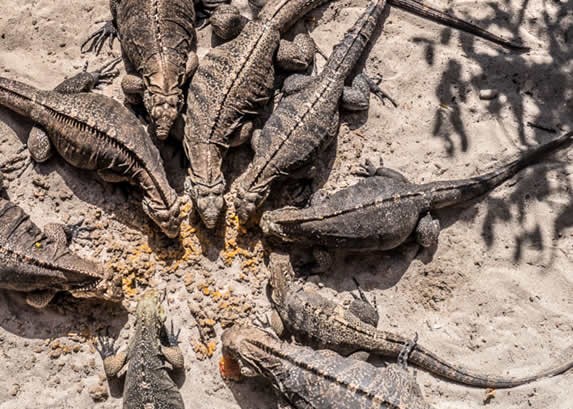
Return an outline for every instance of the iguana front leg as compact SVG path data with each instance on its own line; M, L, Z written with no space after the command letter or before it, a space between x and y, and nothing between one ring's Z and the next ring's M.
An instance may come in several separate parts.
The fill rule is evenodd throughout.
M244 16L240 12L235 6L223 4L216 8L216 9L209 18L209 22L212 26L213 32L216 36L222 40L227 41L237 37L249 20Z
M108 41L110 50L113 48L113 43L118 36L116 24L117 8L121 0L110 0L110 8L112 16L112 20L105 21L105 24L101 28L91 35L83 42L80 49L82 53L95 51L98 56L106 41ZM101 20L95 23L103 22Z
M298 33L292 41L281 39L279 47L277 51L276 60L277 65L281 68L288 71L303 71L307 69L313 61L316 50L315 44L310 35L303 33Z
M369 98L371 92L378 97L383 103L386 98L395 106L397 106L394 100L377 85L375 81L374 81L364 74L358 74L353 80L350 87L345 87L342 96L342 107L347 110L352 111L363 111L368 109L369 105Z
M118 353L112 338L99 336L95 348L102 358L104 366L104 370L108 379L117 376L117 375L125 365L127 360L127 355L126 351Z
M184 368L184 357L182 351L179 346L179 342L178 340L181 330L180 328L175 334L174 328L173 321L171 321L170 331L164 325L164 330L166 337L167 345L161 345L161 351L166 360L171 364L174 369L179 369Z

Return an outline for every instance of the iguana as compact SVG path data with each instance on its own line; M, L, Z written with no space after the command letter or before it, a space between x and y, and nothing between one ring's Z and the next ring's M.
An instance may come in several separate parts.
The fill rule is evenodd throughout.
M115 37L119 37L125 66L127 74L122 78L122 88L128 102L135 104L143 102L150 117L155 134L161 140L166 140L183 105L187 82L198 66L198 58L196 54L195 13L194 2L190 0L110 0L112 20L105 23L103 27L90 36L82 45L82 52L95 50L97 55L107 39L111 47ZM202 2L208 8L214 8L219 4L228 0L207 0Z
M292 335L305 342L311 342L312 346L329 349L345 355L364 352L372 353L389 358L396 358L404 348L411 344L411 340L392 332L377 329L378 323L378 315L376 309L360 290L360 298L355 299L347 308L320 295L318 291L306 287L294 280L291 268L286 262L286 258L273 254L271 258L272 264L269 283L270 297L275 313L272 320L273 327L279 336ZM536 381L542 378L558 375L573 368L573 358L542 371L528 374L524 377L504 377L481 374L460 366L450 363L416 342L410 346L409 362L445 379L470 386L485 388L509 388Z
M111 340L106 337L100 337L97 349L103 360L105 373L108 379L117 376L124 366L127 365L123 395L123 409L184 409L184 403L176 384L169 375L166 361L170 364L173 369L180 369L184 367L184 359L183 354L178 344L178 337L179 333L175 334L172 324L170 331L165 325L166 318L165 311L161 306L162 298L156 289L150 289L144 293L138 303L135 315L135 330L128 347L126 351L117 352Z
M43 308L50 302L56 293L66 291L77 297L95 297L111 301L119 301L122 295L121 291L112 278L111 273L105 270L102 265L82 258L71 252L68 246L69 226L57 224L46 224L43 232L34 224L23 210L0 194L0 288L27 293L26 300L28 304L37 308ZM0 175L0 192L3 191L1 173Z
M46 161L51 155L53 146L65 161L78 168L96 171L105 181L112 182L128 181L140 187L143 192L143 210L161 229L170 239L178 236L180 225L180 201L174 189L169 185L160 154L141 123L126 107L111 98L100 94L86 92L104 79L109 78L109 72L100 70L93 73L84 72L63 82L53 91L41 90L21 82L0 77L0 104L32 121L36 126L32 130L28 140L28 146L31 156L38 162Z
M422 246L429 247L437 243L441 223L431 215L434 210L463 205L491 191L527 167L541 160L551 153L569 146L573 141L573 131L525 152L517 159L502 165L492 172L466 179L430 182L423 184L410 183L403 175L391 169L366 166L366 178L353 185L330 194L318 192L311 199L310 206L303 208L288 207L263 213L260 226L267 237L283 242L305 246L311 245L349 249L359 251L386 250L394 249L411 238Z
M328 0L271 0L249 2L258 6L265 3L255 20L248 22L236 11L234 16L229 6L218 9L222 16L215 13L211 19L216 33L226 38L239 34L233 40L214 48L205 56L191 82L188 95L184 147L190 161L189 176L186 189L206 227L211 229L215 226L224 207L225 180L221 168L223 159L229 147L243 143L250 138L258 115L271 96L275 78L274 65L292 71L304 70L312 59L314 44L307 35L301 33L294 37L293 43L280 38L294 23L312 9ZM394 4L427 18L476 34L486 35L500 43L511 47L511 43L481 29L416 1L395 0Z
M343 357L329 350L314 350L308 347L290 344L281 341L269 333L256 327L234 327L222 333L223 355L220 365L221 374L225 378L237 380L242 376L263 376L270 380L282 399L279 403L281 408L312 409L429 409L433 408L425 401L414 376L409 373L406 367L408 351L404 352L402 362L383 368L378 368L364 361Z

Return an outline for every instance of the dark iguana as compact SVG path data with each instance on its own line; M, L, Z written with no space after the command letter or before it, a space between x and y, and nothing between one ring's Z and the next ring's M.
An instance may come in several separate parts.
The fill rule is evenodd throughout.
M300 244L343 248L361 251L393 249L413 237L423 247L429 247L437 243L440 230L439 220L433 218L431 212L437 209L462 205L487 193L514 176L520 171L559 149L567 147L573 142L573 131L525 152L517 159L508 163L489 173L467 179L432 182L420 185L409 182L404 176L388 168L368 169L370 176L353 185L330 194L317 193L313 197L309 206L305 208L289 207L264 213L259 224L266 236L285 242Z
M284 96L265 125L261 132L254 135L252 144L255 151L255 157L238 185L235 207L240 220L245 222L268 195L272 182L279 177L294 172L310 162L337 134L339 123L339 109L341 105L351 110L366 110L369 104L369 94L373 84L363 75L356 76L351 87L346 87L345 82L353 70L375 29L386 4L386 1L371 2L362 15L348 31L341 42L335 47L322 72L316 77L297 75L292 76L285 81L283 92Z
M281 40L281 36L299 18L327 0L270 0L263 8L256 19L247 23L236 38L211 50L203 59L191 81L187 99L187 110L184 143L186 153L191 162L186 190L194 202L196 209L207 228L214 228L224 206L223 196L225 183L221 170L223 157L229 145L237 145L248 139L253 128L253 119L270 98L274 84L274 66L276 59L281 67L305 69L314 54L314 46L306 35L298 35L293 43Z
M355 76L351 88L344 85L351 75L378 23L385 6L384 2L372 2L363 14L334 49L323 70L317 77L294 75L285 81L283 89L283 98L262 130L253 136L252 145L255 152L255 156L247 171L241 178L238 186L235 207L238 216L243 223L248 221L257 208L261 206L271 190L273 182L281 178L301 172L334 138L338 132L340 107L353 111L368 110L369 94L371 90L381 97L385 96L368 78L361 74ZM411 5L407 9L429 18L439 17L437 21L454 25L450 17L417 1L397 1L400 6ZM475 27L467 23L463 28L476 33Z
M119 37L127 75L122 78L122 88L129 103L137 104L143 102L150 117L156 136L161 140L166 139L183 105L184 99L184 90L189 79L197 68L198 60L195 50L195 10L193 0L110 0L112 20L105 23L103 27L88 38L82 46L82 51L95 50L98 54L107 38L111 47L114 37ZM214 6L226 0L206 0L207 5Z
M383 409L387 408L402 409L432 409L430 405L426 403L414 376L409 373L406 367L407 351L402 362L383 368L378 368L366 362L343 357L329 350L314 350L308 347L293 345L281 341L271 334L256 327L234 327L222 333L223 357L220 367L223 377L238 380L242 376L263 376L269 379L282 398L281 408L314 409Z
M412 343L409 339L394 333L377 329L378 315L375 307L368 302L364 294L360 290L360 298L355 299L347 308L320 295L317 291L310 289L295 281L290 267L286 262L287 257L280 257L273 254L270 280L269 284L271 301L276 313L273 317L273 327L280 336L291 334L297 336L299 340L311 342L313 346L330 349L345 355L363 351L393 358L398 357L401 351ZM532 382L547 377L558 375L573 368L573 359L540 372L527 375L523 378L494 376L476 373L458 365L454 365L436 355L424 346L414 343L409 354L409 362L445 379L475 387L500 389L513 387Z
M229 11L230 6L221 7L217 10L225 16L215 14L211 20L218 33L226 38L227 32L240 33L236 38L211 50L203 59L191 82L188 97L184 145L190 164L187 192L192 199L201 218L208 228L214 228L224 206L225 181L221 168L224 157L229 147L238 145L249 139L258 115L271 96L275 78L274 64L291 71L304 70L311 60L314 44L306 34L298 34L292 43L280 38L300 17L328 0L269 0L262 8L257 17L238 30L244 22L237 10L236 15ZM472 32L480 32L477 27L415 1L397 0L397 4L417 14Z
M106 376L110 378L116 377L123 367L127 365L123 395L123 409L184 409L184 403L181 394L168 372L167 362L175 369L184 368L184 356L178 345L178 334L174 333L172 324L170 332L164 324L166 320L165 312L161 306L161 300L157 290L152 289L145 292L139 301L135 315L135 331L126 351L116 352L112 341L103 337L99 339L98 351L102 357Z
M22 209L0 194L0 288L28 293L26 299L29 304L37 308L45 307L57 292L66 291L77 297L95 297L118 302L121 298L121 291L112 280L110 274L105 271L102 265L82 258L71 252L68 246L68 226L56 224L47 224L42 232ZM0 173L0 191L2 191L2 182Z
M178 236L180 225L180 201L174 189L169 185L160 155L140 121L120 103L104 95L85 92L94 87L102 78L101 70L94 73L84 72L63 82L54 91L42 90L20 82L0 77L0 105L9 109L31 120L37 127L32 129L28 142L31 156L38 162L46 161L51 155L53 145L67 163L82 169L94 170L107 182L128 181L139 186L143 191L143 210L162 230L169 238ZM103 78L109 77L106 70Z

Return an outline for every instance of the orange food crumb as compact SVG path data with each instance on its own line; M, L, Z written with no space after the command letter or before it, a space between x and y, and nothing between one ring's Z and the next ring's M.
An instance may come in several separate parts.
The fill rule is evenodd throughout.
M219 362L219 368L221 376L225 379L229 379L237 381L241 378L241 374L240 367L237 361L229 357L223 356Z

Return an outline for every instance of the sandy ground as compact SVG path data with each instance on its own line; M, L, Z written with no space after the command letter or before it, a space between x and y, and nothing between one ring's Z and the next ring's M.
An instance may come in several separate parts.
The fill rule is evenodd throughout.
M93 347L92 336L107 329L123 349L130 335L136 296L149 285L168 289L168 309L180 333L187 366L177 377L187 408L270 408L275 400L267 384L254 380L238 385L226 385L218 375L219 337L223 327L269 311L263 290L267 274L259 232L238 232L232 215L216 235L207 234L201 226L185 225L180 243L170 243L149 225L138 203L138 193L126 186L111 186L56 159L30 168L6 187L10 198L28 212L39 226L52 222L74 222L82 218L96 230L74 242L74 251L103 263L121 276L128 296L123 308L60 296L46 310L38 311L26 306L19 294L0 292L0 409L27 408L121 408L121 385L105 382L101 361ZM505 36L519 37L533 49L525 54L513 53L392 8L364 63L368 74L384 76L384 88L400 102L396 109L373 98L369 114L344 114L331 173L323 175L328 189L340 188L356 180L350 171L368 157L399 170L416 182L476 175L523 148L554 138L573 125L573 1L541 1L432 1L436 4ZM327 295L339 290L347 300L354 289L351 277L355 276L378 302L382 327L410 336L417 332L421 342L449 360L492 375L528 375L559 359L570 345L573 326L573 153L562 152L541 165L536 165L472 206L440 214L444 227L438 248L421 252L411 246L389 253L357 258L339 253L335 270L319 278ZM48 89L80 70L86 60L94 67L120 52L118 48L102 56L80 55L79 43L98 26L93 22L109 17L108 0L62 2L51 0L3 0L0 18L0 74ZM495 394L486 400L486 391L448 383L418 369L418 379L426 399L438 409L502 408L573 409L573 372ZM366 0L336 1L312 13L308 23L318 46L327 54L366 5ZM0 157L8 158L22 146L31 124L6 110L0 110ZM175 142L161 148L174 185L181 192L183 172L180 147ZM228 174L232 180L245 165L250 153L245 147L230 154ZM204 55L211 37L209 28L199 34L199 54ZM100 92L122 99L118 79ZM478 98L482 89L495 89L499 95L490 101ZM528 122L552 129L554 133L528 126ZM201 343L197 321L207 337Z

